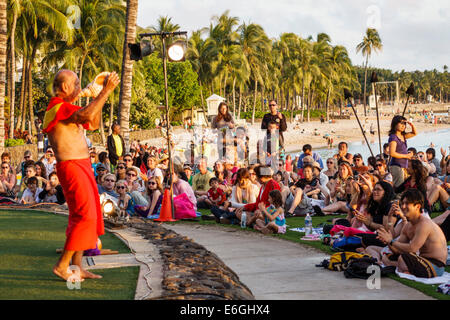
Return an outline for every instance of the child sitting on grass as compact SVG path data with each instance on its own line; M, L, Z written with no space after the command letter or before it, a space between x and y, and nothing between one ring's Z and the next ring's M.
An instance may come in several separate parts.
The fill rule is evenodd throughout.
M219 188L219 179L215 177L212 177L209 182L210 188L207 193L207 199L205 199L205 202L209 204L211 206L215 206L219 207L224 210L227 210L229 204L226 200L226 196L222 188Z
M28 178L26 182L26 186L27 186L22 195L20 202L22 204L35 204L40 202L39 195L43 190L42 188L38 188L38 181L37 177L31 176L33 177Z
M259 208L263 217L259 216L255 223L254 229L260 231L264 234L276 233L283 234L286 232L286 222L282 205L283 205L281 192L278 190L272 190L269 194L268 200L271 205L266 208L263 202L259 203Z

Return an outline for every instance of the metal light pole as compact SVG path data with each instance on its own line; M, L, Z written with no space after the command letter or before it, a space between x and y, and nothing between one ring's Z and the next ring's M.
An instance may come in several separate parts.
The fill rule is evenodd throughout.
M168 54L166 48L166 39L170 37L182 35L187 36L187 32L183 31L178 32L166 32L152 33L140 34L141 37L152 37L157 36L161 38L162 44L162 53L163 67L164 79L165 101L166 125L167 142L169 161L169 177L166 188L169 188L170 192L171 209L172 213L172 219L167 221L176 221L175 216L173 201L173 172L174 172L172 156L171 147L170 125L169 110L168 80L167 71L167 66Z
M380 122L379 117L379 113L377 97L376 84L378 81L377 75L376 72L373 72L371 78L371 83L373 84L375 99L376 111L377 117L378 135L379 145L380 151L380 155L384 154L383 153L383 151L381 141Z
M407 108L410 96L415 94L415 91L414 84L412 81L409 87L406 92L407 96L407 98L405 106L403 111L402 116L404 116Z
M344 88L344 94L345 100L348 100L352 109L354 113L360 128L367 145L372 156L374 156L368 140L365 134L363 129L356 111L351 100L352 96L353 97L351 93L348 89Z

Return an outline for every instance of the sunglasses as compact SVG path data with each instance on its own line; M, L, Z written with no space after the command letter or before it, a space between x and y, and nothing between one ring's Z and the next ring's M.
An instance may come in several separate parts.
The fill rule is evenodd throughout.
M125 167L123 166L117 166L117 169L125 169Z
M333 162L331 161L327 161L327 164L333 164Z
M107 182L116 182L116 180L106 179L104 180Z
M382 167L384 165L380 164L376 164L376 167Z
M149 182L149 185L157 185L157 183L155 182Z
M132 162L132 159L124 159L125 162Z
M126 189L126 187L124 186L118 186L115 188L120 189Z
M2 166L2 169L9 169L9 167L7 166Z
M24 159L28 159L32 157L30 156L25 156Z
M278 106L275 104L269 104L270 107L274 106Z
M129 176L136 177L137 175L136 174L132 174L128 173L127 175Z

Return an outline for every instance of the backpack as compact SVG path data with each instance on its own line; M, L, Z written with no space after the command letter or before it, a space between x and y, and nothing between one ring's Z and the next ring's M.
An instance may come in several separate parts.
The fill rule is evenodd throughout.
M337 252L339 253L334 253L330 258L330 259L323 260L321 264L315 266L319 267L323 267L333 271L342 271L346 270L350 262L364 257L370 257L369 255L351 252Z
M379 266L376 259L368 256L364 257L350 261L347 267L344 272L344 276L347 278L352 278L367 279L372 275L369 273L367 273L367 269L372 265Z
M330 248L334 251L354 251L358 248L363 246L362 245L361 238L354 236L350 237L343 237L339 239L334 241L332 247Z

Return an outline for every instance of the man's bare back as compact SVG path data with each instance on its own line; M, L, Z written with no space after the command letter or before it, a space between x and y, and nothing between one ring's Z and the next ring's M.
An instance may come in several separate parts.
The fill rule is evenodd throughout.
M404 228L403 231L404 234L411 243L415 237L417 238L426 237L425 241L419 250L420 256L426 258L433 258L442 262L445 264L447 257L447 244L446 239L442 231L438 225L434 223L431 219L426 218L425 216L421 216L417 224L407 223Z

